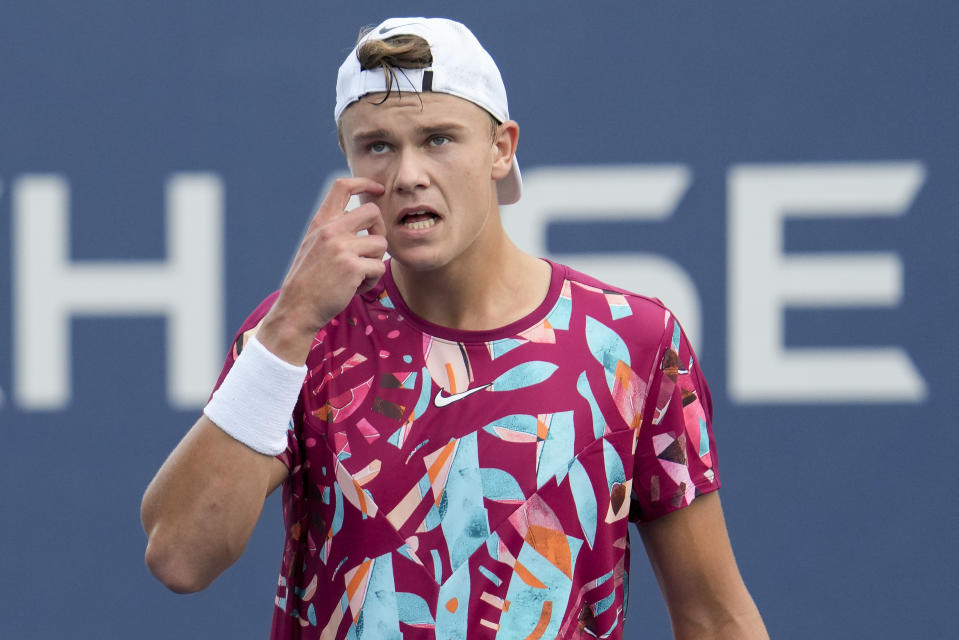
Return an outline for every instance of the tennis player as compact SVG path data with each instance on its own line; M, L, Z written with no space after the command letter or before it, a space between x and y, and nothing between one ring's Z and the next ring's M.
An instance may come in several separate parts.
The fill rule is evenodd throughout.
M763 622L739 574L724 524L709 389L679 322L661 303L520 251L503 232L499 206L519 200L523 183L516 157L519 127L509 116L504 84L494 61L464 25L444 19L395 18L366 31L338 71L334 117L352 177L336 181L307 229L280 290L267 297L240 327L213 395L203 414L161 468L143 498L142 520L149 537L146 559L151 571L176 593L203 590L241 555L268 494L282 485L286 536L276 594L271 638L622 638L627 608L630 522L637 523L650 563L660 583L677 638L766 639ZM352 195L363 204L347 212Z

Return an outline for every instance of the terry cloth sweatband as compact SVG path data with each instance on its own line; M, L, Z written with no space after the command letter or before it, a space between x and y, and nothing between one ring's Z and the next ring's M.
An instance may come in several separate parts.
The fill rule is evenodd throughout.
M287 433L293 411L307 372L307 366L295 366L276 356L252 336L246 344L222 383L204 409L204 414L226 433L260 453L274 456L283 452L287 445Z

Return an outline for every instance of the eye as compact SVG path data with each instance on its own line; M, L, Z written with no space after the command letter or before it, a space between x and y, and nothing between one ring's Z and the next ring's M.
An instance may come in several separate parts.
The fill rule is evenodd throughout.
M380 154L384 153L388 151L389 147L387 143L378 141L369 144L367 148L370 153L375 154Z
M448 136L442 135L434 135L429 140L429 144L435 147L444 146L452 140Z

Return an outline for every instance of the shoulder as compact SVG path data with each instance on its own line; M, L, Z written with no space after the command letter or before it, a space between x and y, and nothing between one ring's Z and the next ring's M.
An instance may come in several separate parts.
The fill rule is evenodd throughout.
M567 265L559 263L551 263L553 267L561 269L567 281L584 289L590 290L607 295L620 295L637 304L660 310L669 311L663 302L657 298L634 292L600 280L594 277L579 271Z
M670 309L659 299L616 286L559 263L551 263L554 269L562 269L566 283L564 294L572 297L574 293L587 294L576 296L579 303L587 307L609 308L610 320L626 325L642 324L648 332L658 327L664 332L675 319Z

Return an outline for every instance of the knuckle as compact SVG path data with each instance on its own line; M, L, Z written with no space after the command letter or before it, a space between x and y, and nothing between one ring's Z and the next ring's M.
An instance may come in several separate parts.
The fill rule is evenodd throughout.
M316 228L316 234L317 240L323 243L328 243L334 239L337 235L333 229L328 225L324 225Z
M343 249L340 249L335 251L331 252L331 257L334 263L347 270L354 268L355 254L351 251Z

